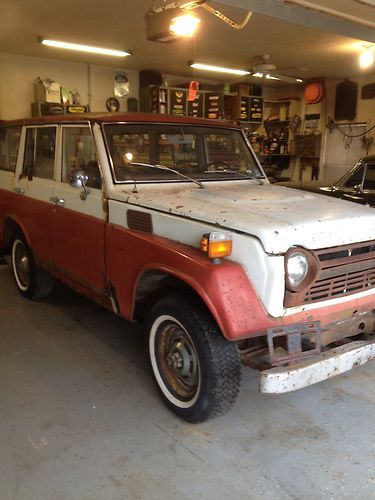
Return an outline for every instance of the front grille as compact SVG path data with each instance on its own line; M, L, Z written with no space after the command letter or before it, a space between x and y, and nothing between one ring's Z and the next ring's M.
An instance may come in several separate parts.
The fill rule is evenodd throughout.
M370 289L375 287L375 241L369 242L342 246L329 249L324 249L313 252L320 264L320 269L317 278L308 289L301 292L295 292L286 291L285 295L284 306L287 307L337 298Z

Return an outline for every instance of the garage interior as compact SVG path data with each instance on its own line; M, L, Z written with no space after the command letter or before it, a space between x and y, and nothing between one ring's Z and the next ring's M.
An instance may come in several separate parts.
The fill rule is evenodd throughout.
M165 408L155 390L148 363L142 327L120 319L60 284L45 302L27 302L19 295L6 260L0 260L0 400L2 429L0 499L64 499L229 498L375 498L374 456L374 376L372 363L347 374L297 392L273 397L257 393L257 373L250 369L244 370L239 401L231 412L215 420L195 426L179 420ZM320 180L332 184L363 156L375 153L375 63L361 69L358 58L364 53L375 54L375 2L371 0L339 0L325 1L235 0L207 3L222 13L221 17L201 6L192 9L201 20L196 36L167 43L147 39L145 14L163 8L163 2L114 0L86 2L67 0L61 4L34 0L2 0L0 7L0 121L27 117L42 111L45 99L35 90L57 82L67 105L83 106L92 112L106 112L112 101L123 112L130 110L182 113L172 104L175 92L187 93L191 81L198 81L201 95L218 97L218 118L239 121L266 171L273 180ZM129 51L131 56L121 59L42 46L42 38ZM246 71L244 76L199 70L189 66L190 61ZM213 111L203 104L198 113L211 119ZM245 26L235 30L222 16ZM342 84L352 91L340 99ZM158 109L152 109L155 94Z

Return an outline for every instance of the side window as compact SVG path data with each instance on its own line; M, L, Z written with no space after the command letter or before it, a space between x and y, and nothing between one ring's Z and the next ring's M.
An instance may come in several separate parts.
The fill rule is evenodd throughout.
M20 127L10 127L6 128L0 129L0 170L14 172L16 167L18 149L19 145L21 129Z
M348 187L349 188L354 187L361 184L362 182L363 177L364 173L364 165L363 165L355 171L346 181L344 184L344 187Z
M101 189L102 183L99 166L97 160L94 142L89 127L86 126L82 127L63 127L62 172L62 181L68 183L70 179L71 174L79 170L83 170L88 178L87 186L92 188Z
M375 164L368 164L367 167L365 178L364 182L363 189L368 190L375 190Z
M31 128L27 129L24 161L22 174L30 179L34 177L39 178L50 179L54 179L55 148L56 140L56 127L41 127L39 128Z

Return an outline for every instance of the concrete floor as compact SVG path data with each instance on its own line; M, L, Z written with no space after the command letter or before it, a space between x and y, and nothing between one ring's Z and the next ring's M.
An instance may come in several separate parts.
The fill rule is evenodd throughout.
M0 262L0 468L0 500L125 499L226 499L230 498L317 499L323 498L356 499L375 498L375 364L371 363L348 374L295 393L279 396L264 396L257 393L257 373L245 367L239 401L229 414L205 424L191 425L178 420L163 405L154 387L147 361L144 336L139 327L127 323L60 285L49 301L37 303L25 300L17 293L9 268Z

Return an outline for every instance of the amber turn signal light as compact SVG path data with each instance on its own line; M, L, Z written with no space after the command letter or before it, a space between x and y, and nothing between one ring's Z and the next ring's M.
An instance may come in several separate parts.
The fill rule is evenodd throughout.
M230 233L222 232L214 232L203 235L201 241L201 250L208 255L209 259L219 259L231 255L232 251L232 237Z

